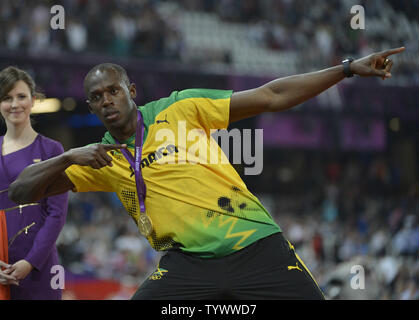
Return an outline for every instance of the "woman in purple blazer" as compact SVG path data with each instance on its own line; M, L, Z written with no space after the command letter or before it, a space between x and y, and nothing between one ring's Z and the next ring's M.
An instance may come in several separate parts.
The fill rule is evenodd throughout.
M54 266L59 264L58 254L55 244L65 222L68 202L68 193L60 195L49 197L36 204L31 204L6 211L6 223L7 227L9 259L7 268L0 269L0 285L9 285L11 299L61 299L62 291L56 282L56 272ZM8 198L6 190L24 168L36 162L45 160L63 153L63 148L61 144L37 133L32 127L30 117L31 110L34 104L36 93L34 80L24 71L14 67L8 67L0 72L0 104L1 120L5 122L7 130L5 135L0 137L0 209L8 209L18 206Z

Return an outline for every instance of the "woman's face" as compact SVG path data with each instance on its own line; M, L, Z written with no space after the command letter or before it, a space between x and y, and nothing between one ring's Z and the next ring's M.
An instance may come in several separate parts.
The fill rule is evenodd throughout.
M28 121L30 121L29 118L34 102L34 97L31 96L30 90L27 84L23 81L19 80L3 99L0 103L0 110L1 114L5 120L7 126L12 125L20 125Z

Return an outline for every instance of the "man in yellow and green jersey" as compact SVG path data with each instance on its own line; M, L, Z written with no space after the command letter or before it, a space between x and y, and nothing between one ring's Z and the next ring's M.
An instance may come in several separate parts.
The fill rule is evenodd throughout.
M203 258L222 257L241 249L258 240L274 233L281 231L258 199L249 192L242 180L230 163L221 158L225 156L210 134L210 130L216 128L227 128L228 124L231 91L205 90L194 89L177 92L173 92L170 96L148 104L139 108L144 122L144 137L141 169L147 192L145 204L147 214L153 223L153 230L148 239L152 247L157 250L164 250L177 247L184 251ZM135 176L129 163L119 151L115 150L111 152L113 166L96 169L86 166L71 165L65 172L75 186L73 192L97 191L115 192L132 218L137 224L140 210L136 193ZM135 135L121 142L127 145L129 151L134 152ZM108 131L101 142L107 144L116 144L114 139ZM193 153L194 145L205 149ZM195 139L186 139L194 133ZM210 163L211 155L214 163Z
M75 192L100 191L115 192L140 229L145 216L152 222L152 228L145 235L153 248L167 252L161 259L155 272L140 286L132 299L324 299L322 293L308 270L295 252L293 247L283 236L280 228L255 196L250 192L211 136L212 129L226 129L230 123L265 112L283 111L314 96L347 77L354 75L389 77L392 62L386 57L404 50L399 48L378 53L356 60L346 60L340 65L317 72L274 80L261 87L241 92L195 89L173 92L170 96L139 107L135 104L136 86L130 82L124 69L118 65L105 63L95 66L86 76L84 86L90 111L100 119L108 130L101 143L69 150L62 155L33 165L25 169L9 189L9 197L17 203L33 202L41 198L71 190ZM138 154L142 156L134 165L129 156ZM138 189L136 183L145 185L144 190ZM142 196L145 196L145 213L143 207ZM137 133L144 130L141 140Z

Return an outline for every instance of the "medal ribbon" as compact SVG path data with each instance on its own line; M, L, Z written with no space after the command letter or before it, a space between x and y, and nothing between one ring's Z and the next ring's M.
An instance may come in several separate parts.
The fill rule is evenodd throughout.
M143 213L145 213L145 204L144 202L146 194L146 187L142 176L140 164L141 165L142 146L143 144L144 127L142 121L142 117L141 112L137 109L137 122L135 144L135 149L134 158L132 155L127 149L120 149L126 159L130 164L134 171L135 175L136 186L138 199L139 200L140 210ZM119 144L122 144L116 139L114 140Z

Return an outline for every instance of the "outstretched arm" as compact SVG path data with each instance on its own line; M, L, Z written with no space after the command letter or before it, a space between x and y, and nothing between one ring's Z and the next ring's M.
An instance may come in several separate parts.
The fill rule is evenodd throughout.
M230 104L230 123L236 121L266 112L272 112L283 111L300 104L319 94L345 78L342 65L341 65L315 72L291 76L274 80L260 87L254 89L233 93ZM402 47L372 54L354 61L350 65L352 73L363 77L376 76L386 79L391 77L391 69L393 62L386 57L402 52L406 48Z
M63 193L71 190L75 187L64 171L70 166L74 164L82 166L89 166L95 169L101 168L105 166L112 166L112 159L106 152L117 149L126 148L126 145L114 145L96 144L78 148L72 149L56 157L37 163L31 165L25 168L14 182L9 186L8 196L11 200L19 204L24 204L37 201L43 198Z

